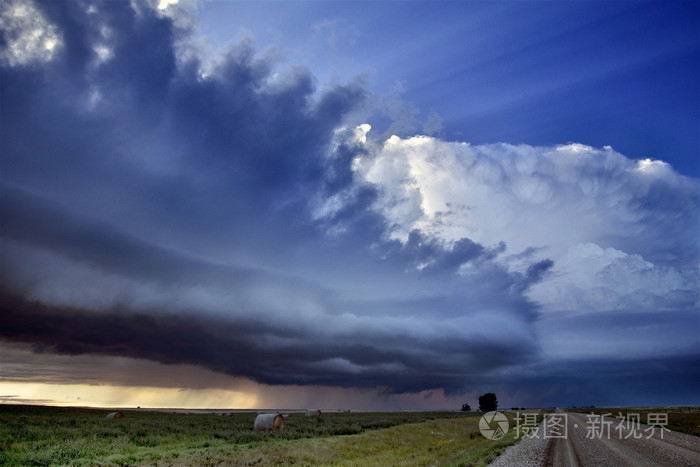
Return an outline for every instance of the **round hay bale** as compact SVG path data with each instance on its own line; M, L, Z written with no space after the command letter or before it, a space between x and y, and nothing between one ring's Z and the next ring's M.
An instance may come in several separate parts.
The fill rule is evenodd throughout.
M106 418L109 419L120 419L125 417L124 413L120 412L114 412L107 414Z
M256 417L254 424L254 431L268 431L281 430L284 425L284 419L283 415L279 414L261 414Z
M321 410L307 409L305 414L307 418L313 418L320 419L322 415L322 414Z

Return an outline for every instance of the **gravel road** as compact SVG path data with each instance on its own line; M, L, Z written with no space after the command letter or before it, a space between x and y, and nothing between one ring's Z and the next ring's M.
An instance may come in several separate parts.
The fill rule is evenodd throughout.
M501 467L521 466L526 467L537 467L545 465L545 458L546 448L549 440L543 437L543 431L544 425L542 423L534 433L532 437L525 437L518 443L507 448L490 466Z
M634 424L610 417L601 417L583 414L558 412L555 416L558 424L541 424L535 436L531 439L525 438L517 444L510 447L490 465L498 467L521 466L616 466L652 466L695 467L700 466L700 438L639 423ZM545 429L549 436L544 436Z

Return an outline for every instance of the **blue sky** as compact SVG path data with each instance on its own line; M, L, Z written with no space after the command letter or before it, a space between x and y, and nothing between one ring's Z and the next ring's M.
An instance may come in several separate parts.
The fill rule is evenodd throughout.
M495 392L504 406L633 405L698 404L696 389L700 377L699 254L700 214L699 148L700 8L693 2L99 2L12 1L0 6L1 231L1 400L34 403L241 408L306 407L370 409L458 408L486 392Z
M261 8L254 2L204 2L198 10L203 34L216 46L248 31L259 47L283 46L291 63L309 65L320 83L363 77L373 91L398 97L412 107L412 128L403 128L404 133L422 132L431 114L442 120L441 136L449 140L467 140L473 143L507 142L546 145L585 141L596 148L609 145L632 158L661 158L685 175L700 176L699 158L687 157L700 146L698 131L698 6L692 2L270 2Z

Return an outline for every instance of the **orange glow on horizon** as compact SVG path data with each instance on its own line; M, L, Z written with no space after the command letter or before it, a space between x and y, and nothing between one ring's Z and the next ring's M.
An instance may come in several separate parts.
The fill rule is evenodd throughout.
M259 401L257 394L250 392L219 389L190 389L112 386L77 384L57 384L14 382L0 382L0 403L106 408L113 407L169 408L198 409L251 409L256 407Z

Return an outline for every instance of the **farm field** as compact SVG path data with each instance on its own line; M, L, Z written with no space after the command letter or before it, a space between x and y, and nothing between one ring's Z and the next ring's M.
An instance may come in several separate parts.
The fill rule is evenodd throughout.
M252 412L237 412L223 416L211 413L192 414L143 411L123 411L126 416L118 420L105 419L108 409L89 409L0 405L0 465L285 465L296 463L315 465L484 465L492 460L507 446L515 442L513 431L499 441L490 441L480 436L478 428L479 414L454 412L384 412L324 413L322 420L308 419L301 413L292 413L285 421L284 430L277 432L253 432L252 427L256 414Z

